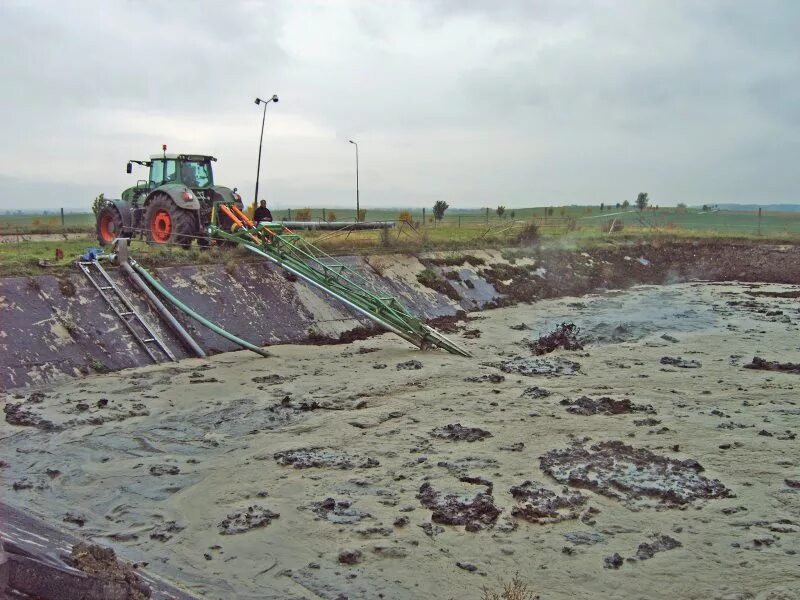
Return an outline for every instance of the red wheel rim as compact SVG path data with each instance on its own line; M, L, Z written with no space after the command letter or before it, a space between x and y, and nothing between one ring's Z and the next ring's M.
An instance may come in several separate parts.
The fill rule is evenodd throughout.
M112 215L107 212L100 217L99 229L100 235L104 241L110 243L115 239L115 224Z
M160 243L167 243L170 237L172 228L171 216L168 211L160 208L155 214L151 222L150 230L153 241Z

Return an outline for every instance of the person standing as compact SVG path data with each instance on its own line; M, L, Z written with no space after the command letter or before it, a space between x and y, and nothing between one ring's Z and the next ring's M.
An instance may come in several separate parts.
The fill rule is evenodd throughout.
M256 223L264 221L274 221L270 210L266 206L266 201L262 199L259 204L254 213L254 220Z

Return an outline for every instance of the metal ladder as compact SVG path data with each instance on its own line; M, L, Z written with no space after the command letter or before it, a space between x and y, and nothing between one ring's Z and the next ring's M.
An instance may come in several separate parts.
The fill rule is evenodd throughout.
M76 261L79 267L141 346L156 364L160 361L150 345L155 345L169 360L176 362L175 356L154 331L138 313L128 299L117 286L97 260L91 261ZM99 275L98 279L92 276L92 269ZM142 332L136 329L137 323Z

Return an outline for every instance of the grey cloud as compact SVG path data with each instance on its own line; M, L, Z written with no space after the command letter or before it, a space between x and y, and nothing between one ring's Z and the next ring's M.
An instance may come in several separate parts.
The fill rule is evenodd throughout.
M646 188L658 202L794 201L797 187L794 163L800 137L800 2L771 0L761 3L710 1L561 2L438 0L432 3L216 2L0 3L0 41L9 51L0 66L4 145L0 149L0 210L27 181L36 182L40 206L53 208L53 197L76 206L88 203L88 189L115 195L130 182L120 168L126 158L156 151L161 142L219 155L224 175L246 190L253 185L259 118L252 97L279 92L281 103L269 109L263 186L277 204L349 203L352 175L351 136L362 142L362 197L376 204L421 205L441 196L454 206L616 201Z

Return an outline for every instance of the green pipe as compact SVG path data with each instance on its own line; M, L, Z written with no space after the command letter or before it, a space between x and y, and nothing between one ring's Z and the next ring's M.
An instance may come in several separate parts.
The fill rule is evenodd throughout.
M241 346L265 357L271 356L267 351L246 341L239 338L206 319L191 309L176 298L169 292L164 287L133 259L128 259L131 266L151 285L171 303L183 312L203 325L225 338Z

